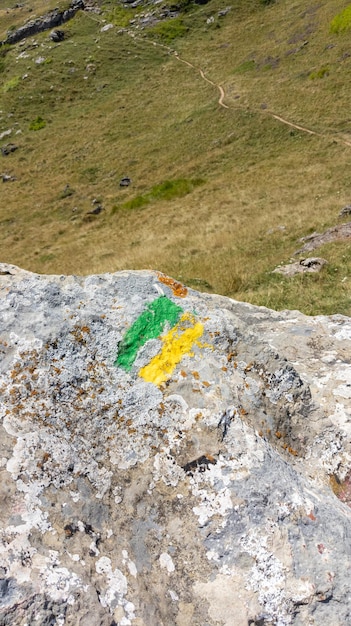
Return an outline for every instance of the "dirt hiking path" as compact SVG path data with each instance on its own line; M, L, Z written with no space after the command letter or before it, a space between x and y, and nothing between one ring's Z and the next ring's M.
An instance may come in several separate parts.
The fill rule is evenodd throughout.
M201 78L219 91L219 96L218 103L222 108L232 110L239 108L236 106L229 106L223 102L226 96L225 92L222 86L208 78L202 69L197 67L187 60L179 56L178 52L168 46L148 39L143 37L137 37L134 33L128 32L131 37L136 40L149 43L157 47L159 47L165 50L176 58L180 62L188 66L200 74ZM283 124L301 131L307 134L334 141L341 144L351 147L351 142L350 142L335 135L329 135L314 131L306 127L294 123L274 113L268 109L266 109L263 114L268 115Z

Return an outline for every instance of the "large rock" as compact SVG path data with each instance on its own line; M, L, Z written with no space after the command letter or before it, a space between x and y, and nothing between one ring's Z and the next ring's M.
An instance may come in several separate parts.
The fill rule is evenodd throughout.
M161 274L150 272L126 272L87 277L39 276L2 263L0 270L1 299L1 466L0 625L149 626L345 625L351 623L350 567L351 501L350 472L351 320L341 316L309 318L297 312L279 312L189 290Z
M6 40L0 43L0 48L2 44L14 44L24 39L50 29L57 27L73 18L78 10L84 10L85 7L84 0L72 0L68 7L63 10L56 8L45 15L29 21L24 25L18 28L8 32Z

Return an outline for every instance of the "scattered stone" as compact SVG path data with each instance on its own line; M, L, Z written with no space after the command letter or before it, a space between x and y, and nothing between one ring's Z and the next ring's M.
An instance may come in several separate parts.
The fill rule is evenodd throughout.
M132 182L130 178L129 177L125 177L121 179L119 184L121 188L122 187L128 187L131 183Z
M351 391L351 319L341 316L309 318L296 311L279 312L188 289L163 274L145 271L91 276L41 276L4 264L0 266L0 416L1 579L0 584L0 623L6 625L37 624L72 624L108 626L112 624L222 625L274 624L281 626L317 625L346 626L351 612L349 585L351 570Z
M218 11L218 17L223 17L225 16L231 11L232 7L230 6L228 6L223 9Z
M57 29L54 29L50 34L50 39L55 43L63 41L65 37L65 32L61 30Z
M308 258L302 259L300 261L281 266L281 265L274 269L272 273L278 273L284 275L288 277L303 273L317 273L328 263L326 259L321 258L317 257L312 257Z
M89 0L87 0L85 3L84 11L86 12L90 12L94 13L98 15L102 14L102 9L94 4L93 2L89 3Z
M16 181L16 177L9 175L5 173L2 173L1 175L3 183L4 182L11 182Z
M95 208L90 211L89 211L85 214L90 215L99 215L104 209L104 207L102 205L98 204Z
M100 32L105 32L113 28L113 24L110 23L105 25L100 29Z
M351 215L351 205L347 205L342 209L341 210L339 214L339 217L343 217Z
M0 132L0 140L1 140L10 135L11 134L13 129L9 129L5 131L4 130L1 134Z
M1 148L1 152L3 156L7 156L12 153L18 149L18 146L12 143L10 143L2 147Z
M88 63L85 68L85 69L87 72L95 74L96 70L96 65L92 63Z

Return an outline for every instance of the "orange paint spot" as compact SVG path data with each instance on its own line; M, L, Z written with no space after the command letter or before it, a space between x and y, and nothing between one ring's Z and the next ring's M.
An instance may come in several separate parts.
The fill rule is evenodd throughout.
M162 283L170 287L173 293L176 297L180 297L183 298L187 295L188 291L188 289L183 285L172 278L163 274L158 273L158 280Z
M316 521L316 518L312 511L308 514L307 513L307 517L313 521Z

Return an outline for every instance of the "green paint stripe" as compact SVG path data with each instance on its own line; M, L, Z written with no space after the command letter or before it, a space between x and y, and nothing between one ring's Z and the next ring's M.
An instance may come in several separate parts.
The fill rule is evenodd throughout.
M121 341L118 346L118 354L115 365L119 366L129 372L135 360L139 349L149 340L156 338L161 334L167 321L172 328L176 324L180 316L183 311L181 307L175 304L165 296L161 296L152 302L148 304L146 308L129 329Z

